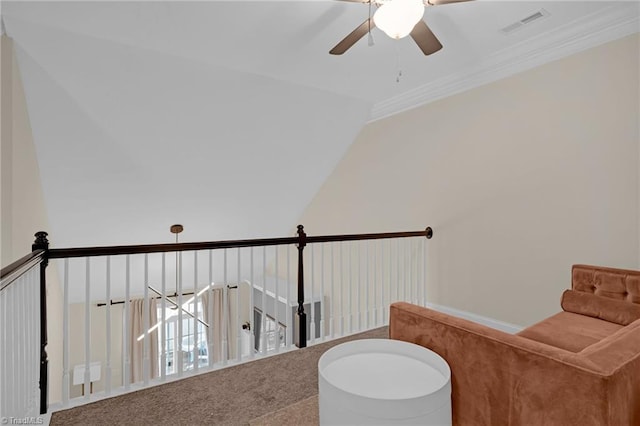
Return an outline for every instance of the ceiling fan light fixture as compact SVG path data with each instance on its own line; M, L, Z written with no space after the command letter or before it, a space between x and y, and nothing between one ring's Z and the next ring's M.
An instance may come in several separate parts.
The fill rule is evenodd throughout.
M392 38L399 39L409 35L417 23L422 19L424 12L424 5L422 0L391 0L381 5L376 11L373 17L375 25Z

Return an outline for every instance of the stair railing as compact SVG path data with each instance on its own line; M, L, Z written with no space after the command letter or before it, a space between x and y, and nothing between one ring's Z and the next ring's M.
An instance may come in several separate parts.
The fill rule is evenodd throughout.
M46 413L48 402L48 362L46 350L47 339L46 290L46 278L45 271L48 264L48 244L46 232L38 232L32 247L32 252L4 268L0 272L0 355L0 419L7 422L13 419L19 420L31 416Z
M15 394L2 400L0 415L6 416L5 412L17 417L31 412L33 403L34 372L39 371L38 382L40 413L47 412L47 389L48 363L46 349L47 340L46 283L45 270L50 259L64 259L64 343L63 403L68 404L70 375L68 344L69 259L85 258L86 274L84 389L91 388L90 341L90 258L107 257L107 295L110 291L110 260L112 256L125 256L127 266L127 292L124 302L114 302L107 297L107 319L112 304L119 303L129 304L129 256L144 255L144 309L148 314L149 306L148 256L155 253L162 254L162 298L166 298L164 281L165 253L175 252L182 272L182 252L194 252L194 299L198 298L198 252L209 251L209 267L211 271L211 252L217 250L224 251L224 266L225 296L229 287L227 277L227 250L237 249L237 283L241 282L240 249L250 248L251 278L243 281L251 283L251 306L261 308L266 317L270 307L265 305L265 296L269 291L263 282L261 302L254 304L254 291L258 288L253 281L254 248L262 247L262 269L267 274L266 247L286 246L286 270L290 272L289 247L295 246L297 253L297 290L294 325L286 331L297 330L290 340L299 348L307 347L307 343L360 331L385 324L385 309L392 300L404 300L424 304L426 300L426 240L432 237L434 231L429 227L422 231L314 236L307 236L301 224L295 237L100 247L70 248L49 248L46 232L37 232L32 253L2 270L2 307L4 312L29 307L21 317L2 323L3 348L3 355L0 382L24 385L24 395ZM23 320L30 320L30 331L23 336L30 341L28 362L16 368L16 350L14 343L21 333L14 329ZM275 267L276 282L271 299L274 305L271 314L278 330L278 323L288 321L288 312L279 310L278 254L275 250ZM184 302L181 283L176 276L176 293L181 325ZM399 240L423 237L421 243L403 248ZM145 387L149 382L148 365L149 349L145 341ZM328 308L316 309L314 299L331 300ZM193 357L198 360L197 333L193 345ZM195 331L199 318L188 311ZM266 332L263 315L261 335L266 344ZM251 328L252 339L255 325L252 321L241 328ZM308 246L310 252L306 256L309 270L305 271L305 250ZM305 288L309 287L311 298L305 298ZM107 364L107 383L110 383L111 373ZM126 377L124 390L129 390L129 381ZM11 288L19 290L17 296L10 292ZM145 317L145 331L151 325ZM237 307L239 294L235 292L235 302ZM39 322L39 327L33 327L33 321ZM197 372L198 362L194 360L194 368ZM36 299L40 309L34 309ZM36 339L39 343L36 357ZM238 350L237 361L242 358ZM40 368L35 368L35 358ZM305 277L311 282L305 285Z

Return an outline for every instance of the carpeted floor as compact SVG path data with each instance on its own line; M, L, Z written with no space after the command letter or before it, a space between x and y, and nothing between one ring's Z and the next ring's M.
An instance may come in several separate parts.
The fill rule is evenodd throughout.
M279 410L260 417L249 422L249 426L299 426L315 426L319 425L319 413L318 396L315 395Z
M317 394L318 390L317 364L321 355L330 348L345 341L368 338L388 338L388 327L377 329L279 355L223 369L139 391L99 401L78 407L53 413L50 425L98 425L117 424L189 425L196 424L241 425L263 426L268 425L318 425Z

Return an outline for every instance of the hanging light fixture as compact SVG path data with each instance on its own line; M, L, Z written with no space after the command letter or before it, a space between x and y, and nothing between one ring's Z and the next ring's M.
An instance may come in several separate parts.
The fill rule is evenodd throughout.
M422 19L424 12L424 4L422 0L389 0L380 6L375 13L373 17L376 26L392 38L399 39L409 35L417 23Z

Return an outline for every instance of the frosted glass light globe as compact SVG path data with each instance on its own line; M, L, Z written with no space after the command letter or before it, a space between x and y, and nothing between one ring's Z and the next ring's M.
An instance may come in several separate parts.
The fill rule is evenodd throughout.
M391 0L385 3L377 9L373 17L375 25L383 31L390 37L395 39L399 39L409 35L417 23L422 19L424 11L424 5L422 0Z

